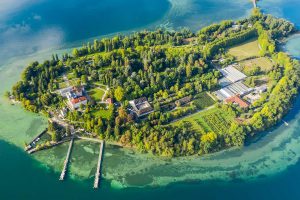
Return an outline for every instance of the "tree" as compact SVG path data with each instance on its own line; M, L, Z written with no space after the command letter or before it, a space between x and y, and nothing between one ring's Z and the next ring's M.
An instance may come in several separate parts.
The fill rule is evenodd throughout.
M82 84L86 84L88 81L88 79L86 75L82 75L81 78L81 82Z
M108 125L105 133L105 136L108 140L111 135L111 133L112 129L110 125Z
M123 100L124 96L124 89L122 87L118 86L115 91L114 93L114 97L115 97L117 101L121 102Z
M120 128L117 124L114 128L114 134L117 139L120 135Z
M189 79L192 75L192 67L189 65L187 65L186 68L186 75Z
M57 142L61 140L61 136L58 131L54 131L51 135L51 138L53 142Z
M80 56L78 49L73 49L72 53L75 58L76 56L76 58Z
M216 143L217 138L217 134L213 132L208 132L210 133L207 133L201 136L201 145L203 153L209 153L213 148Z

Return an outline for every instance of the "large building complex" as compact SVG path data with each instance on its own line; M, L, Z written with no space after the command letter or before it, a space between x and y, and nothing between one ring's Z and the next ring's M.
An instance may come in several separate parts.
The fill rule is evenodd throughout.
M223 76L224 77L219 80L219 84L223 87L219 90L215 92L216 97L221 101L224 101L228 103L230 102L234 103L238 103L241 107L247 107L245 103L239 103L243 101L239 98L252 92L253 90L254 89L250 88L243 84L243 81L247 76L238 70L232 65L220 70Z
M68 104L70 108L74 110L74 109L78 109L81 105L86 105L87 103L87 99L84 93L85 93L84 87L82 86L76 86L78 87L74 87L70 88L68 92L66 92L66 96L68 99Z

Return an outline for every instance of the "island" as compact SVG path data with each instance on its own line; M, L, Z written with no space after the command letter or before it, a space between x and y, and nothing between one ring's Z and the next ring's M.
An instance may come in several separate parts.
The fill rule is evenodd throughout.
M299 62L280 50L280 43L288 36L296 31L294 25L287 21L262 13L258 8L254 8L250 17L236 21L228 20L202 28L199 32L194 33L187 29L176 31L161 30L136 32L130 35L119 35L94 41L61 56L55 55L42 63L34 62L26 67L21 78L6 95L15 103L19 102L26 110L42 114L49 118L48 128L39 136L26 146L26 150L36 151L49 148L67 141L73 140L74 137L95 139L164 157L199 155L215 152L229 148L243 146L248 139L280 123L291 107L299 89Z

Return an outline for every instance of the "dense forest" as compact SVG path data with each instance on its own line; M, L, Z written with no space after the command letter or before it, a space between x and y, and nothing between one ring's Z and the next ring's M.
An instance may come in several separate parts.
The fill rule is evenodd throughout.
M125 36L120 35L95 41L73 50L71 54L64 54L60 59L58 55L53 55L51 59L42 63L34 62L27 66L23 73L20 81L14 85L11 94L16 100L21 102L25 109L30 111L47 113L51 110L64 108L64 99L56 92L59 88L59 78L66 73L72 74L79 84L84 85L88 88L96 82L100 84L107 85L110 89L108 95L120 104L111 104L108 109L110 113L108 117L98 116L93 116L93 111L100 108L92 100L82 110L68 111L67 116L68 122L91 133L96 137L110 141L116 141L127 146L133 146L142 151L165 156L177 156L209 153L233 146L242 146L247 137L264 130L276 124L290 108L293 100L298 93L299 79L298 62L293 60L283 53L277 51L278 42L296 30L293 25L285 20L262 14L259 10L255 9L250 17L236 22L232 21L226 21L203 28L197 34L186 29L175 31L158 30L154 31L144 31ZM220 72L212 66L211 61L226 53L227 48L257 36L259 42L261 55L272 59L276 64L268 75L274 84L266 96L247 109L240 109L233 105L218 104L217 108L237 118L243 118L247 112L247 118L242 122L235 120L228 124L229 128L220 134L210 131L203 133L196 132L188 122L177 125L169 124L174 120L202 109L201 103L197 96L204 92L214 91L219 88L218 80L221 76ZM127 112L128 101L145 96L153 106L155 111L145 118L141 120ZM189 96L193 101L189 107L175 112L169 112L174 106L181 107L170 103Z

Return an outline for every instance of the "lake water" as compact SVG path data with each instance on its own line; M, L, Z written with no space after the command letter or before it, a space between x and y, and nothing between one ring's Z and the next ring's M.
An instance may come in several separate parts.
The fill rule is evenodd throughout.
M193 157L165 160L148 155L142 155L129 149L122 149L106 145L103 167L103 176L100 189L95 192L92 188L98 152L97 144L85 142L75 142L67 181L61 182L57 181L68 146L64 145L30 156L23 152L23 144L46 127L46 120L36 115L24 111L18 106L12 106L1 96L0 101L0 195L1 199L114 199L201 199L300 199L300 191L298 187L300 183L300 136L299 132L300 124L299 99L285 120L289 122L289 128L281 124L242 149L234 149L203 157ZM67 0L63 1L53 0L0 0L0 78L0 95L11 88L12 84L19 79L20 73L27 63L34 60L42 60L50 56L53 52L62 53L68 48L77 45L94 37L121 32L126 33L147 28L165 27L171 29L176 29L185 26L195 31L205 25L225 19L235 19L244 17L249 14L253 4L247 0L168 0ZM260 4L264 12L287 18L299 26L300 20L297 10L300 5L299 0L263 0ZM287 41L286 50L296 57L300 57L300 36L293 36Z

